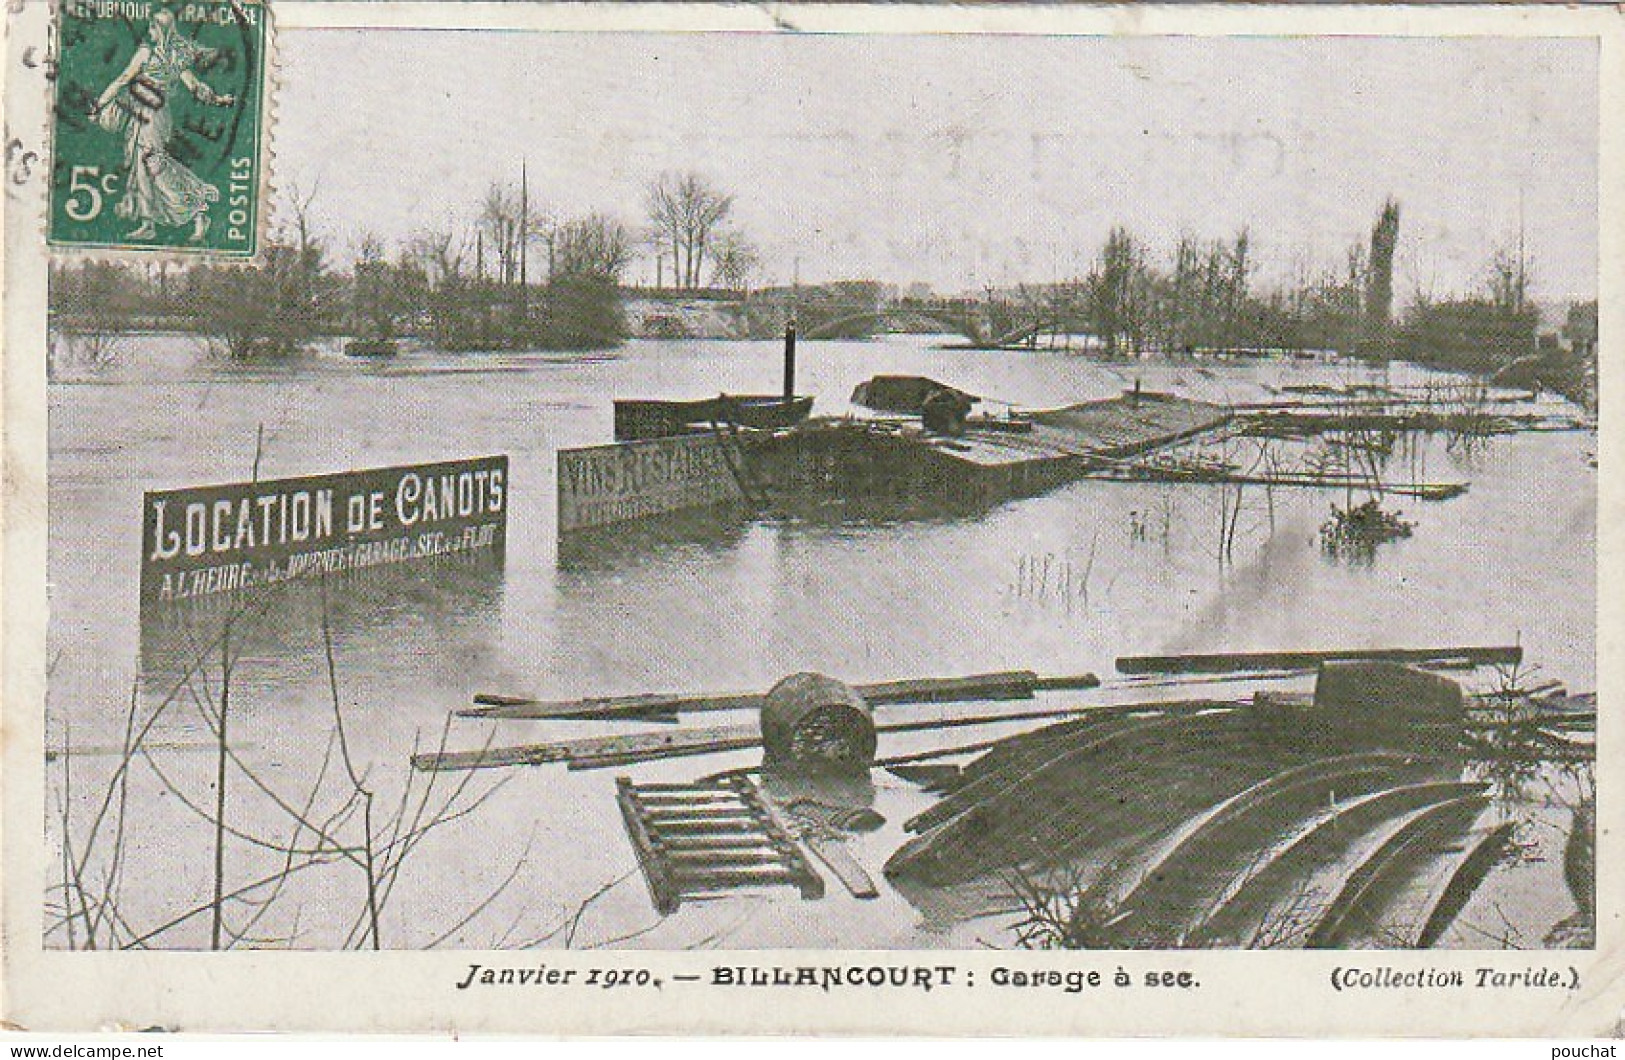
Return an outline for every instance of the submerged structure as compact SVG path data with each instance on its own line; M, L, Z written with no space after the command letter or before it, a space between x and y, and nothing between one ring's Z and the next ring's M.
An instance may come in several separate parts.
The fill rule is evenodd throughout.
M788 366L784 396L728 395L688 400L620 399L615 402L615 443L558 451L558 529L563 536L651 517L732 505L758 510L806 497L834 496L844 499L935 499L956 507L980 506L1035 493L1090 475L1113 472L1124 461L1218 430L1230 422L1231 412L1220 406L1136 388L1114 398L1002 418L968 415L979 398L946 384L918 376L879 376L859 385L852 398L865 414L811 419L812 398L793 394L793 369Z
M1467 491L1467 482L1388 481L1381 468L1400 436L1424 432L1470 439L1518 431L1586 429L1584 421L1555 415L1523 396L1362 386L1283 389L1277 401L1227 406L1134 386L1113 397L1046 409L973 414L983 397L925 376L881 374L857 384L845 415L813 417L813 397L794 392L794 333L786 337L785 385L782 394L615 400L614 443L558 451L558 529L563 538L601 533L633 521L729 507L760 512L835 501L904 511L973 511L1080 479L1294 487L1343 490L1349 523L1330 536L1360 546L1405 535L1409 527L1375 501L1381 493L1444 501ZM1250 465L1236 455L1244 444L1257 451ZM1353 500L1356 491L1372 499L1361 508Z

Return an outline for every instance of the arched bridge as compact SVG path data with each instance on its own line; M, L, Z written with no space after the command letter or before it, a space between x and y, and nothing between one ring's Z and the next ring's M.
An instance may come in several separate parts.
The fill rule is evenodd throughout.
M885 332L919 332L934 331L962 335L974 346L993 348L1035 343L1040 335L1071 330L1080 333L1088 329L1049 311L1009 306L989 306L983 302L946 300L929 302L901 302L878 306L803 306L800 312L800 333L806 339L858 338Z

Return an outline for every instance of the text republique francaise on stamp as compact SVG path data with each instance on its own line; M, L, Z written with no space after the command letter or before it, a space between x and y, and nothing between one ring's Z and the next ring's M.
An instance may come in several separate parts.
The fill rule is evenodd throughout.
M144 0L62 0L57 23L59 59L55 101L48 238L53 247L251 260L259 252L265 167L267 59L270 40L269 12L260 0L189 0L167 3Z

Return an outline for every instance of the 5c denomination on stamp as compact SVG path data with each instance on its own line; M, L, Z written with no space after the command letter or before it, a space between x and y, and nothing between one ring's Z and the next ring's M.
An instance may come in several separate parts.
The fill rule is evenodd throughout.
M63 0L58 10L59 71L56 84L48 239L56 247L246 259L258 253L264 181L269 13L261 0Z

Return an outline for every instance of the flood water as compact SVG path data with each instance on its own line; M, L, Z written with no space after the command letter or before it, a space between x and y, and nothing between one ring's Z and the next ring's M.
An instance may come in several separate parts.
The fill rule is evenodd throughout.
M504 563L385 568L331 579L295 587L236 624L230 695L227 890L276 872L274 845L311 846L292 818L328 819L346 806L322 622L325 610L349 758L384 822L398 811L413 747L479 748L619 731L610 724L446 721L480 691L569 696L672 690L759 690L792 671L819 670L852 682L1011 669L1108 675L1118 654L1521 643L1540 678L1595 689L1595 435L1529 432L1461 445L1425 438L1404 455L1408 477L1472 483L1466 495L1444 502L1398 499L1415 531L1360 563L1325 555L1318 534L1337 492L1248 487L1229 557L1221 546L1221 489L1211 486L1082 482L975 514L891 521L827 512L639 533L560 557L554 527L556 450L611 440L611 396L688 397L776 390L781 352L776 342L641 341L599 356L406 353L388 362L354 362L327 348L288 364L241 367L211 362L184 336L127 336L101 368L59 357L50 391L50 600L48 752L47 831L54 852L67 832L82 847L117 762L133 686L151 754L129 771L117 913L137 936L208 902L213 870L214 750L203 707L222 683L213 653L224 604L141 621L138 586L143 491L249 480L262 427L261 479L501 454L511 459L508 541ZM615 805L614 777L684 780L757 760L746 752L577 774L552 765L439 776L425 806L472 810L427 833L394 874L381 919L382 946L872 947L1013 946L1008 927L971 889L902 895L879 876L907 818L931 799L884 771L862 795L887 822L849 847L880 884L880 899L858 903L831 881L828 898L807 903L789 888L688 904L664 920L653 911ZM1040 408L1113 395L1134 384L1224 403L1270 400L1272 386L1427 383L1422 369L1283 360L1101 363L1062 352L957 352L926 336L893 336L867 342L802 342L798 389L818 396L814 414L842 413L854 384L878 372L926 374L991 399ZM292 875L263 912L235 906L227 920L248 945L329 948L352 942L367 901L364 870L342 859ZM880 737L883 756L1022 731L1011 724ZM208 916L192 916L149 940L153 946L208 946ZM1019 703L910 709L907 718L1035 708ZM1105 692L1045 695L1037 707L1110 700ZM48 902L47 945L74 944ZM335 834L361 834L355 809L329 826ZM1525 886L1561 890L1551 865ZM202 676L173 694L200 654ZM706 726L749 719L705 714Z

